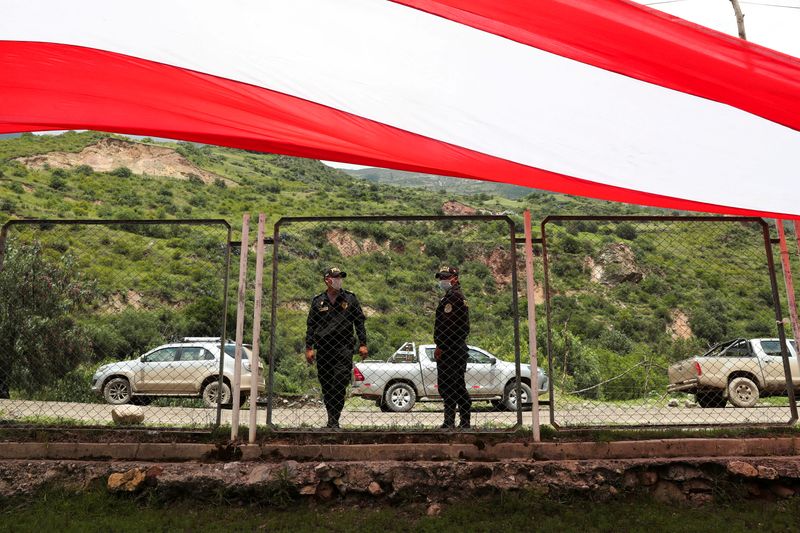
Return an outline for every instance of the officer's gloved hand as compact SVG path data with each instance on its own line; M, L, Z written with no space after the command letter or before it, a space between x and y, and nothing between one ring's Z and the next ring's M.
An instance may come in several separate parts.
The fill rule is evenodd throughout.
M305 357L308 364L310 365L314 363L315 356L314 351L312 348L307 348L305 353Z
M359 348L359 353L363 361L366 358L368 354L368 350L367 346L363 345L362 344Z
M438 346L435 348L434 355L434 359L438 362L440 361L441 357L442 350Z

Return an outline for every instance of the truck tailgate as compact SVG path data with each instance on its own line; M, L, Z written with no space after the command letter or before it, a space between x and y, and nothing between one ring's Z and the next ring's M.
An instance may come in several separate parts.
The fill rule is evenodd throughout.
M672 365L668 369L668 376L670 384L678 384L698 377L696 366L697 358L691 358L680 361Z

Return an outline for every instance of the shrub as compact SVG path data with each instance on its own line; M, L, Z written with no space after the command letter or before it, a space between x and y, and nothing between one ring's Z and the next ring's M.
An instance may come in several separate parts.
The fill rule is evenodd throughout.
M619 237L623 239L630 240L634 240L637 236L637 232L635 228L631 223L623 222L617 226L614 233Z
M84 164L83 164L76 167L73 172L77 175L89 176L90 175L94 172L93 168L91 166Z
M198 174L194 173L190 173L187 175L188 181L191 185L202 185L205 183L202 179Z
M66 189L67 184L63 179L59 177L54 175L51 179L49 184L52 189L58 190L62 190Z
M128 167L119 167L108 173L114 176L123 178L127 178L132 177L133 173Z

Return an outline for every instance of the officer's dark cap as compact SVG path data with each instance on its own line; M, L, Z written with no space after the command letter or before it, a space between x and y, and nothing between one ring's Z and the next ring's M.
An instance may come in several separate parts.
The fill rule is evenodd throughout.
M348 274L337 267L328 267L324 272L324 277L338 277L345 278Z
M442 266L439 270L435 275L435 279L448 279L454 276L458 276L459 273L457 268L449 266Z

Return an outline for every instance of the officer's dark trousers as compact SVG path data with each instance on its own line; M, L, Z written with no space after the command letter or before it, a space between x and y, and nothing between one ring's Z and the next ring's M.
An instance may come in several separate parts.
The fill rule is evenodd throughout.
M444 403L444 426L451 426L455 424L456 409L459 410L461 425L470 424L471 402L465 383L465 376L467 361L467 347L462 349L453 351L443 351L437 364L438 382L439 390Z
M352 361L352 348L344 348L325 350L320 348L317 353L317 368L323 399L328 416L328 423L338 423L344 405L347 388L351 384Z

